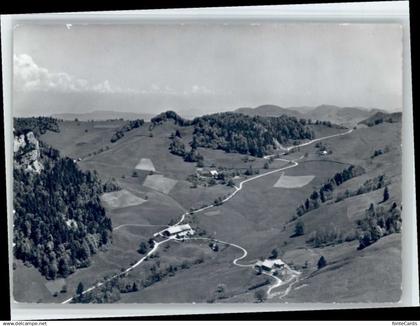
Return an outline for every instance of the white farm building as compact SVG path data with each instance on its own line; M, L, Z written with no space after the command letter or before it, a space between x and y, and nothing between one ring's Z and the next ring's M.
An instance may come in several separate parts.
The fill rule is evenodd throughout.
M193 235L194 231L189 224L181 224L183 225L178 225L172 226L159 232L160 233L154 234L156 235L160 234L161 236L170 237L181 237L187 235Z

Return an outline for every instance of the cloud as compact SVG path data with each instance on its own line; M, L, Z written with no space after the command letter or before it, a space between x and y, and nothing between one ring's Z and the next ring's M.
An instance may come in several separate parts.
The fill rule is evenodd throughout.
M14 88L18 91L52 91L64 93L90 92L104 94L134 94L153 95L188 96L211 95L216 95L216 92L203 85L194 85L180 89L175 89L168 85L160 85L156 83L151 83L150 86L137 90L129 88L122 88L112 85L108 79L104 81L96 84L84 79L78 78L64 72L51 72L47 69L36 64L31 56L24 54L14 55Z
M205 86L195 85L194 84L191 88L190 93L195 94L204 94L211 95L215 93L214 91L210 89Z
M26 54L21 54L19 55L14 55L14 86L16 91L52 91L69 93L70 92L87 92L110 93L134 93L137 91L130 89L124 89L112 86L108 80L105 81L98 84L94 84L84 79L78 78L63 72L56 73L48 71L48 69L38 66L30 56Z

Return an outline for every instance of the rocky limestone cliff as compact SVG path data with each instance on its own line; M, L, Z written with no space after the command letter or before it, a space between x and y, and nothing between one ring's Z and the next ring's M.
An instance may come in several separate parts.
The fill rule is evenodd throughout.
M14 167L20 169L24 169L25 171L39 173L43 169L43 165L40 161L40 149L39 142L36 138L33 132L27 132L29 133L19 135L15 135L14 140Z

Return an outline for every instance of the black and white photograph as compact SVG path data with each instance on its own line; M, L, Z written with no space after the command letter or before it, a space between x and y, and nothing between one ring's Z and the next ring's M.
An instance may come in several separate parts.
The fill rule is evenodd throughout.
M402 238L405 233L402 178L403 64L403 26L395 23L228 21L130 21L80 23L53 21L19 23L13 26L12 74L13 164L12 168L11 267L12 300L17 303L46 304L254 304L260 306L267 304L399 304L403 295Z

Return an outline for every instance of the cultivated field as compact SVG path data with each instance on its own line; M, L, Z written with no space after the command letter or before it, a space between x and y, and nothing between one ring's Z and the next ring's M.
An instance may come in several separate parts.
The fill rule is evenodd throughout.
M150 188L163 193L168 194L176 184L177 182L178 181L168 178L167 178L161 175L156 174L154 175L149 175L144 182L143 185Z
M139 163L135 166L135 169L147 171L156 171L152 161L150 159L146 158L142 158Z
M300 188L308 184L313 180L315 176L314 175L304 176L288 176L284 174L280 176L280 177L274 185L274 187L281 188Z
M123 190L117 191L112 192L103 194L101 197L102 202L111 209L127 207L140 205L144 203L146 201L145 200L141 198L136 196L124 188Z

